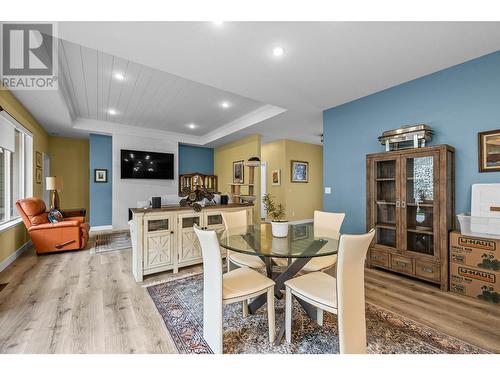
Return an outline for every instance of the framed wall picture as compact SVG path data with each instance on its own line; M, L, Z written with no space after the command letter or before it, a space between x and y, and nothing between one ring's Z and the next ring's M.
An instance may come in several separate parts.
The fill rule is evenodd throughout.
M309 169L308 162L304 161L298 161L292 160L291 163L291 182L296 183L307 183L309 178Z
M275 170L272 170L271 173L271 181L273 186L280 186L281 184L281 170L279 169Z
M41 184L42 182L42 169L37 167L35 171L35 180L37 184Z
M95 169L94 172L94 182L97 183L107 183L108 181L108 170L106 169Z
M238 161L234 161L233 164L233 183L238 184L243 184L244 182L244 162L245 161L242 160Z
M478 149L479 153L478 160L479 158L479 172L500 172L500 129L491 131L481 132L478 135L479 145Z
M42 166L42 154L40 152L36 151L35 155L36 167L41 168Z

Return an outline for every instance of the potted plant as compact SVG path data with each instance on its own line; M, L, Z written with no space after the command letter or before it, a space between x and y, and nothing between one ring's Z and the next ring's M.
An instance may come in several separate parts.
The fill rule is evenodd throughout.
M288 221L284 220L285 216L285 207L280 203L276 203L269 192L263 196L263 203L266 210L268 216L271 220L272 230L272 235L275 237L286 237L288 234Z

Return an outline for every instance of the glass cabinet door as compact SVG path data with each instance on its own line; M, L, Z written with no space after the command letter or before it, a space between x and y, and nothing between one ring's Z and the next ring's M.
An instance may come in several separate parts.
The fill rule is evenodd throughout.
M438 156L433 154L424 156L403 158L403 165L405 176L403 183L404 185L401 205L404 223L403 245L405 250L433 256L435 255L435 247L437 228L436 212L437 198L437 171Z
M374 216L376 231L376 243L380 245L395 248L397 247L398 209L397 205L398 189L398 159L390 159L388 160L379 160L375 161L374 169L375 173L374 189L375 199Z

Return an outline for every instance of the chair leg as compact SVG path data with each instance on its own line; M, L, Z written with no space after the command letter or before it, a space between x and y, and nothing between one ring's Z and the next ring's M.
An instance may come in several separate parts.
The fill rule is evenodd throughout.
M225 258L227 259L227 272L230 272L232 269L231 264L232 266L232 262L231 262L229 257Z
M273 343L275 339L275 316L274 295L274 286L268 289L267 294L267 303L268 315L269 335L269 339L270 343Z
M290 287L286 287L285 306L285 333L286 341L287 343L291 343L291 337L292 307L292 295Z
M243 318L246 318L248 315L248 300L243 300L242 303L242 314Z
M317 323L319 326L323 326L323 322L324 312L322 309L318 308L317 309Z

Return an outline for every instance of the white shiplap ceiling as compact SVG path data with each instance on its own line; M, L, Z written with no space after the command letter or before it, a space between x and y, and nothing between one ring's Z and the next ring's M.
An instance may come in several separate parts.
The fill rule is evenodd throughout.
M192 81L99 51L60 39L59 44L59 65L66 88L66 93L74 117L112 122L139 127L195 135L204 135L264 105L248 98ZM121 81L113 76L119 72L125 78ZM224 108L220 105L226 101L230 107ZM108 110L113 110L117 114L111 115ZM190 128L188 124L194 124L194 128Z

